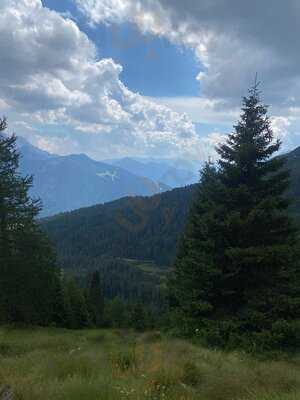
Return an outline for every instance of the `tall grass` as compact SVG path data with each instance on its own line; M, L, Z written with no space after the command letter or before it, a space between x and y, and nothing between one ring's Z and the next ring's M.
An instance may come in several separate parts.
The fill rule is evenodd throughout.
M10 384L17 400L113 400L118 399L147 400L300 400L300 358L296 354L292 359L272 360L259 360L242 353L227 353L205 349L181 340L166 338L157 333L137 334L133 332L101 330L71 331L54 329L23 329L1 328L0 333L0 384Z

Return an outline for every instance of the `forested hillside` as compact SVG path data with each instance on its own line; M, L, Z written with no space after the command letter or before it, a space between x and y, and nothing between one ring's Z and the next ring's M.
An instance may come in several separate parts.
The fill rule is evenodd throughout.
M291 173L291 183L289 191L290 198L292 198L291 211L296 217L299 221L300 215L300 147L297 147L296 149L290 152L287 156L287 167Z
M75 267L81 264L83 258L86 265L93 264L93 260L103 256L127 258L142 260L149 260L161 265L170 265L174 257L177 239L184 225L190 202L195 186L189 186L185 188L176 189L151 197L130 197L102 205L85 208L53 217L42 221L42 226L55 244L60 258L66 267Z
M196 184L182 188L176 189L151 197L129 197L109 203L81 209L68 213L61 214L42 221L42 227L49 235L56 247L60 258L65 267L75 269L81 268L94 269L102 256L111 257L127 258L151 261L159 265L170 265L174 258L176 250L176 243L185 223L188 210ZM287 167L291 172L291 184L289 192L293 200L291 207L291 212L298 216L300 212L300 147L287 154Z

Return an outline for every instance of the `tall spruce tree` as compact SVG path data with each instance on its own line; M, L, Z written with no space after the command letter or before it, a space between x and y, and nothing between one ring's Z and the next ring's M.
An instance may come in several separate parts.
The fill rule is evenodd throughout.
M88 305L90 309L90 314L92 322L95 326L100 327L103 323L104 303L103 292L101 284L99 271L95 271L92 276L88 293L87 298Z
M58 270L55 265L55 256L47 240L40 230L36 221L36 217L40 209L40 201L31 199L28 192L32 184L32 177L22 177L18 172L19 160L20 156L16 147L16 136L3 135L7 126L5 119L0 119L0 315L0 320L7 322L18 322L40 324L46 325L54 320L55 306L53 301L55 292L60 284Z
M90 324L90 317L88 312L88 308L87 304L86 299L82 290L77 284L73 277L66 280L66 296L65 300L66 320L66 324L68 328L76 329L87 328Z
M178 248L177 258L175 264L174 274L170 277L171 299L171 305L178 313L180 330L188 334L198 331L200 325L206 328L205 321L213 315L217 293L217 284L221 276L221 269L218 265L215 259L218 255L220 245L222 241L222 234L221 223L224 213L222 204L219 201L222 196L223 187L220 183L217 170L212 163L207 163L201 172L200 180L194 201L192 204L186 228Z
M300 317L300 292L299 259L297 231L287 212L289 202L286 197L286 190L289 184L289 173L284 170L285 157L272 157L280 149L281 141L274 139L270 121L267 115L267 107L261 104L257 84L250 89L248 97L244 97L241 117L232 134L228 136L226 143L219 145L217 149L220 159L216 168L209 164L203 169L198 195L190 214L189 221L178 252L172 284L175 301L184 319L186 328L200 332L208 341L226 345L242 341L267 346L294 346L300 335L297 336L297 321Z

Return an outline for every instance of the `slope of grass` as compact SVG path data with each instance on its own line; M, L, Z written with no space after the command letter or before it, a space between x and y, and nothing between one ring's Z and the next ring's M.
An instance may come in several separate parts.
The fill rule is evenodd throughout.
M10 384L17 400L83 400L112 400L116 399L151 400L294 400L300 399L300 358L295 355L292 360L260 361L242 353L226 353L201 348L185 341L163 337L158 333L152 332L141 334L125 331L96 330L72 331L54 329L24 329L2 328L0 332L0 384Z

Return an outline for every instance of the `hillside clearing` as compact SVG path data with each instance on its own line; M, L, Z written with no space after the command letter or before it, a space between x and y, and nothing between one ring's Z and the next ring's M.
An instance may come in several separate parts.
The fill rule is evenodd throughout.
M293 400L300 399L300 357L295 356L292 360L257 360L241 353L226 353L202 348L182 340L166 338L157 332L138 334L130 331L118 330L94 330L72 331L60 329L24 329L2 328L0 332L0 385L10 384L17 400L33 400L37 399L50 400L75 400L79 399L98 400L129 399L202 400Z

